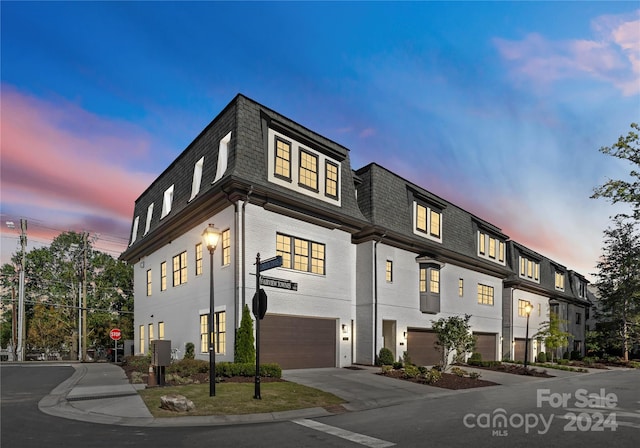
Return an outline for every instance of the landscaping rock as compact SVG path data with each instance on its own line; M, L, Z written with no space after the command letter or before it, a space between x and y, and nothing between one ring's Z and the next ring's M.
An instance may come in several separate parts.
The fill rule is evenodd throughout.
M161 396L161 403L160 408L175 412L188 412L194 410L195 406L193 402L182 395L174 394L167 395Z

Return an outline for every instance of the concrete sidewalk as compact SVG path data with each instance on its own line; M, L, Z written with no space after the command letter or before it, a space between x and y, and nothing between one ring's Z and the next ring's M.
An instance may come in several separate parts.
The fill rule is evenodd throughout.
M212 416L189 416L157 419L152 416L136 390L146 386L130 384L123 370L117 365L106 363L76 363L70 364L75 370L74 374L39 402L41 412L60 417L96 423L130 426L202 426L281 421L302 418L314 418L331 415L336 412L358 411L389 406L411 401L471 392L479 389L450 390L403 381L375 374L380 368L363 366L352 369L336 368L294 370L283 371L283 379L319 389L333 394L345 400L342 408L331 411L324 408L312 408L290 411L260 414ZM547 381L568 376L586 374L555 370L548 372L556 378L531 377L471 368L464 370L480 372L482 379L499 383L501 387L531 382Z

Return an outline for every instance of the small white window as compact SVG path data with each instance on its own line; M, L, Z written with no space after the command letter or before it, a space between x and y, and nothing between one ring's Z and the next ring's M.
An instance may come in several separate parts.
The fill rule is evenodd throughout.
M231 139L232 132L230 132L220 141L218 155L218 160L216 174L213 183L217 182L223 175L227 171L228 155L228 145Z
M198 160L195 165L193 174L192 187L191 195L189 201L195 198L199 192L201 183L202 175L204 160L204 156Z
M139 216L136 216L134 220L131 238L131 242L130 245L134 243L137 237L139 221Z
M154 203L151 203L148 208L147 213L145 228L144 235L145 235L149 232L150 228L150 226L153 214Z
M164 218L171 211L172 205L174 186L173 184L172 186L167 189L164 193L162 212L161 218Z

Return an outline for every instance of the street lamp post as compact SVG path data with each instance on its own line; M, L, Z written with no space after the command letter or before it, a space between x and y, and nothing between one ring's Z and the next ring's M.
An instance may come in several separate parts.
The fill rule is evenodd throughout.
M214 331L214 320L215 316L214 303L214 281L213 258L213 254L216 248L221 233L215 228L213 224L209 224L202 234L204 241L209 251L210 257L210 309L208 323L208 339L210 370L209 376L210 386L210 397L215 396L215 385L216 381L215 366L215 346L213 341Z
M526 326L525 347L525 351L524 366L525 370L527 369L528 359L529 336L529 320L531 312L533 308L530 302L529 302L525 305L526 321Z

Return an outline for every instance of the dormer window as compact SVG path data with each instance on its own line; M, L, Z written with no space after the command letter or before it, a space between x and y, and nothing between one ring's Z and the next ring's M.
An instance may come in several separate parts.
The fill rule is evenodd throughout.
M533 260L523 256L520 256L520 268L519 273L520 277L539 283L539 262Z
M501 264L505 264L505 243L499 239L481 231L478 231L478 254L480 257L492 260Z
M132 231L131 240L130 245L132 245L135 241L137 237L139 222L139 216L136 216L134 220Z
M414 233L427 238L441 242L442 228L442 215L440 211L416 202L414 202Z
M145 235L149 232L152 218L153 214L154 203L151 203L148 207L147 213L146 220L144 235Z
M564 282L565 276L563 272L557 271L555 273L555 289L560 291L564 291L565 287L564 286Z
M202 176L204 161L204 155L196 163L194 167L192 183L192 188L191 195L189 201L190 201L196 197L200 190Z
M163 218L170 213L172 206L173 195L174 189L174 185L170 185L172 186L165 190L163 198L163 202L161 218Z

